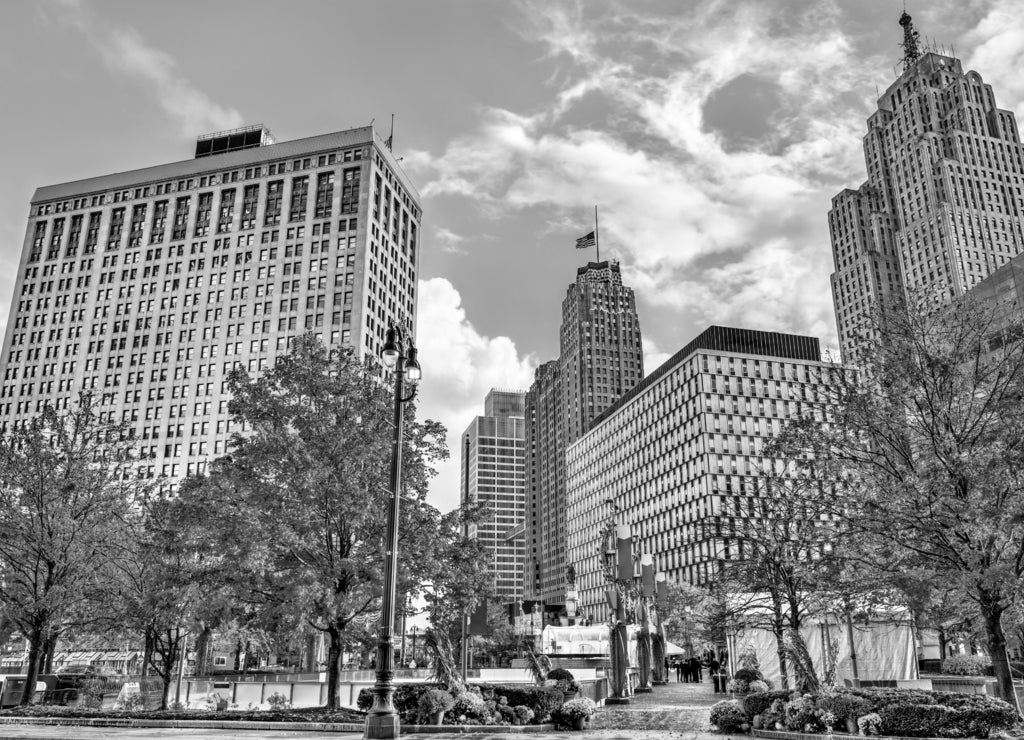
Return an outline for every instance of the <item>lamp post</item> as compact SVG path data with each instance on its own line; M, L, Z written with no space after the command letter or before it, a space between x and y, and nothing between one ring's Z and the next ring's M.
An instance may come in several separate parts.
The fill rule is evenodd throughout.
M384 581L378 642L373 704L368 712L364 738L397 738L400 733L400 719L393 705L393 691L394 648L393 631L396 595L398 530L400 494L402 438L403 421L402 404L412 400L415 395L416 385L421 376L421 369L417 359L417 351L411 338L399 327L392 326L388 331L385 345L382 351L382 359L386 367L394 370L394 434L390 474L390 483L392 497L387 519ZM403 397L406 381L413 388L408 397Z

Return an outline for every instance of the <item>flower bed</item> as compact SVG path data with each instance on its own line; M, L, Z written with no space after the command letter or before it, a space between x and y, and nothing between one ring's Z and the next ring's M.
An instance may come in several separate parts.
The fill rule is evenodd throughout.
M741 699L717 704L712 710L711 722L724 732L735 732L748 723L756 729L777 730L805 733L819 733L851 731L856 733L910 737L965 737L986 738L993 732L1010 728L1017 722L1016 712L1008 703L985 695L956 694L910 689L847 689L813 695L776 691L748 694Z
M492 685L482 684L472 686L460 693L452 695L452 706L445 711L442 721L443 725L513 725L542 724L550 721L552 714L562 706L564 699L562 691L554 687L530 685ZM440 687L427 684L404 684L396 687L394 702L396 710L405 724L426 724L431 720L424 708L420 706L421 697L429 691L444 691ZM368 710L372 703L372 689L363 689L358 696L357 705L360 709ZM436 697L429 705L437 706Z

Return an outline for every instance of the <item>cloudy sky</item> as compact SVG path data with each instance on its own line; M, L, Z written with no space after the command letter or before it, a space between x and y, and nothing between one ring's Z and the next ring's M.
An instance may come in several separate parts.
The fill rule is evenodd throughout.
M592 229L594 204L600 207L602 256L621 260L625 281L636 289L648 372L710 323L810 334L836 345L828 278L831 262L826 216L832 195L865 179L860 140L877 93L892 83L901 53L898 0L683 0L555 2L494 0L364 1L55 0L5 3L0 38L0 327L6 323L31 192L38 186L190 158L196 134L264 122L282 141L397 118L394 149L423 195L424 227L418 339L424 371L421 411L449 426L452 449L492 386L527 388L537 363L556 357L561 300L579 265L594 252L575 252L574 240ZM1024 25L1017 0L911 0L908 5L922 36L950 48L995 88L997 103L1024 118ZM458 461L443 466L431 494L446 509L458 502Z

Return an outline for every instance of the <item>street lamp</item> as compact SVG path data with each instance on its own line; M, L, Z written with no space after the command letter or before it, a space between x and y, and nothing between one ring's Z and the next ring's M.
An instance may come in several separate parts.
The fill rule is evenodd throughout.
M386 341L381 353L382 360L386 367L394 371L394 434L390 473L391 501L387 521L384 582L378 642L373 704L368 713L364 738L397 738L400 733L400 720L393 703L394 640L393 633L396 593L398 531L400 492L403 417L402 404L412 400L416 391L416 383L421 379L421 369L417 359L417 351L412 339L402 328L393 325L388 329ZM413 388L409 396L403 396L405 382Z

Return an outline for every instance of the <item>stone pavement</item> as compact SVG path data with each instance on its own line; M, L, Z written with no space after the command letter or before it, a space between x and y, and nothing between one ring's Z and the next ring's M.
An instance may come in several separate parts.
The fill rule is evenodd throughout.
M405 734L402 736L422 740L567 740L573 736L596 740L723 740L723 736L711 734L708 722L709 707L727 696L714 694L710 683L706 681L702 684L671 683L656 687L653 693L635 695L629 704L599 708L586 731L577 734L564 732L514 733L510 732ZM212 740L321 740L328 738L342 740L355 740L362 737L362 733L335 732L330 733L295 730L248 730L181 728L110 728L74 726L0 725L0 740L157 740L172 738L201 738Z

